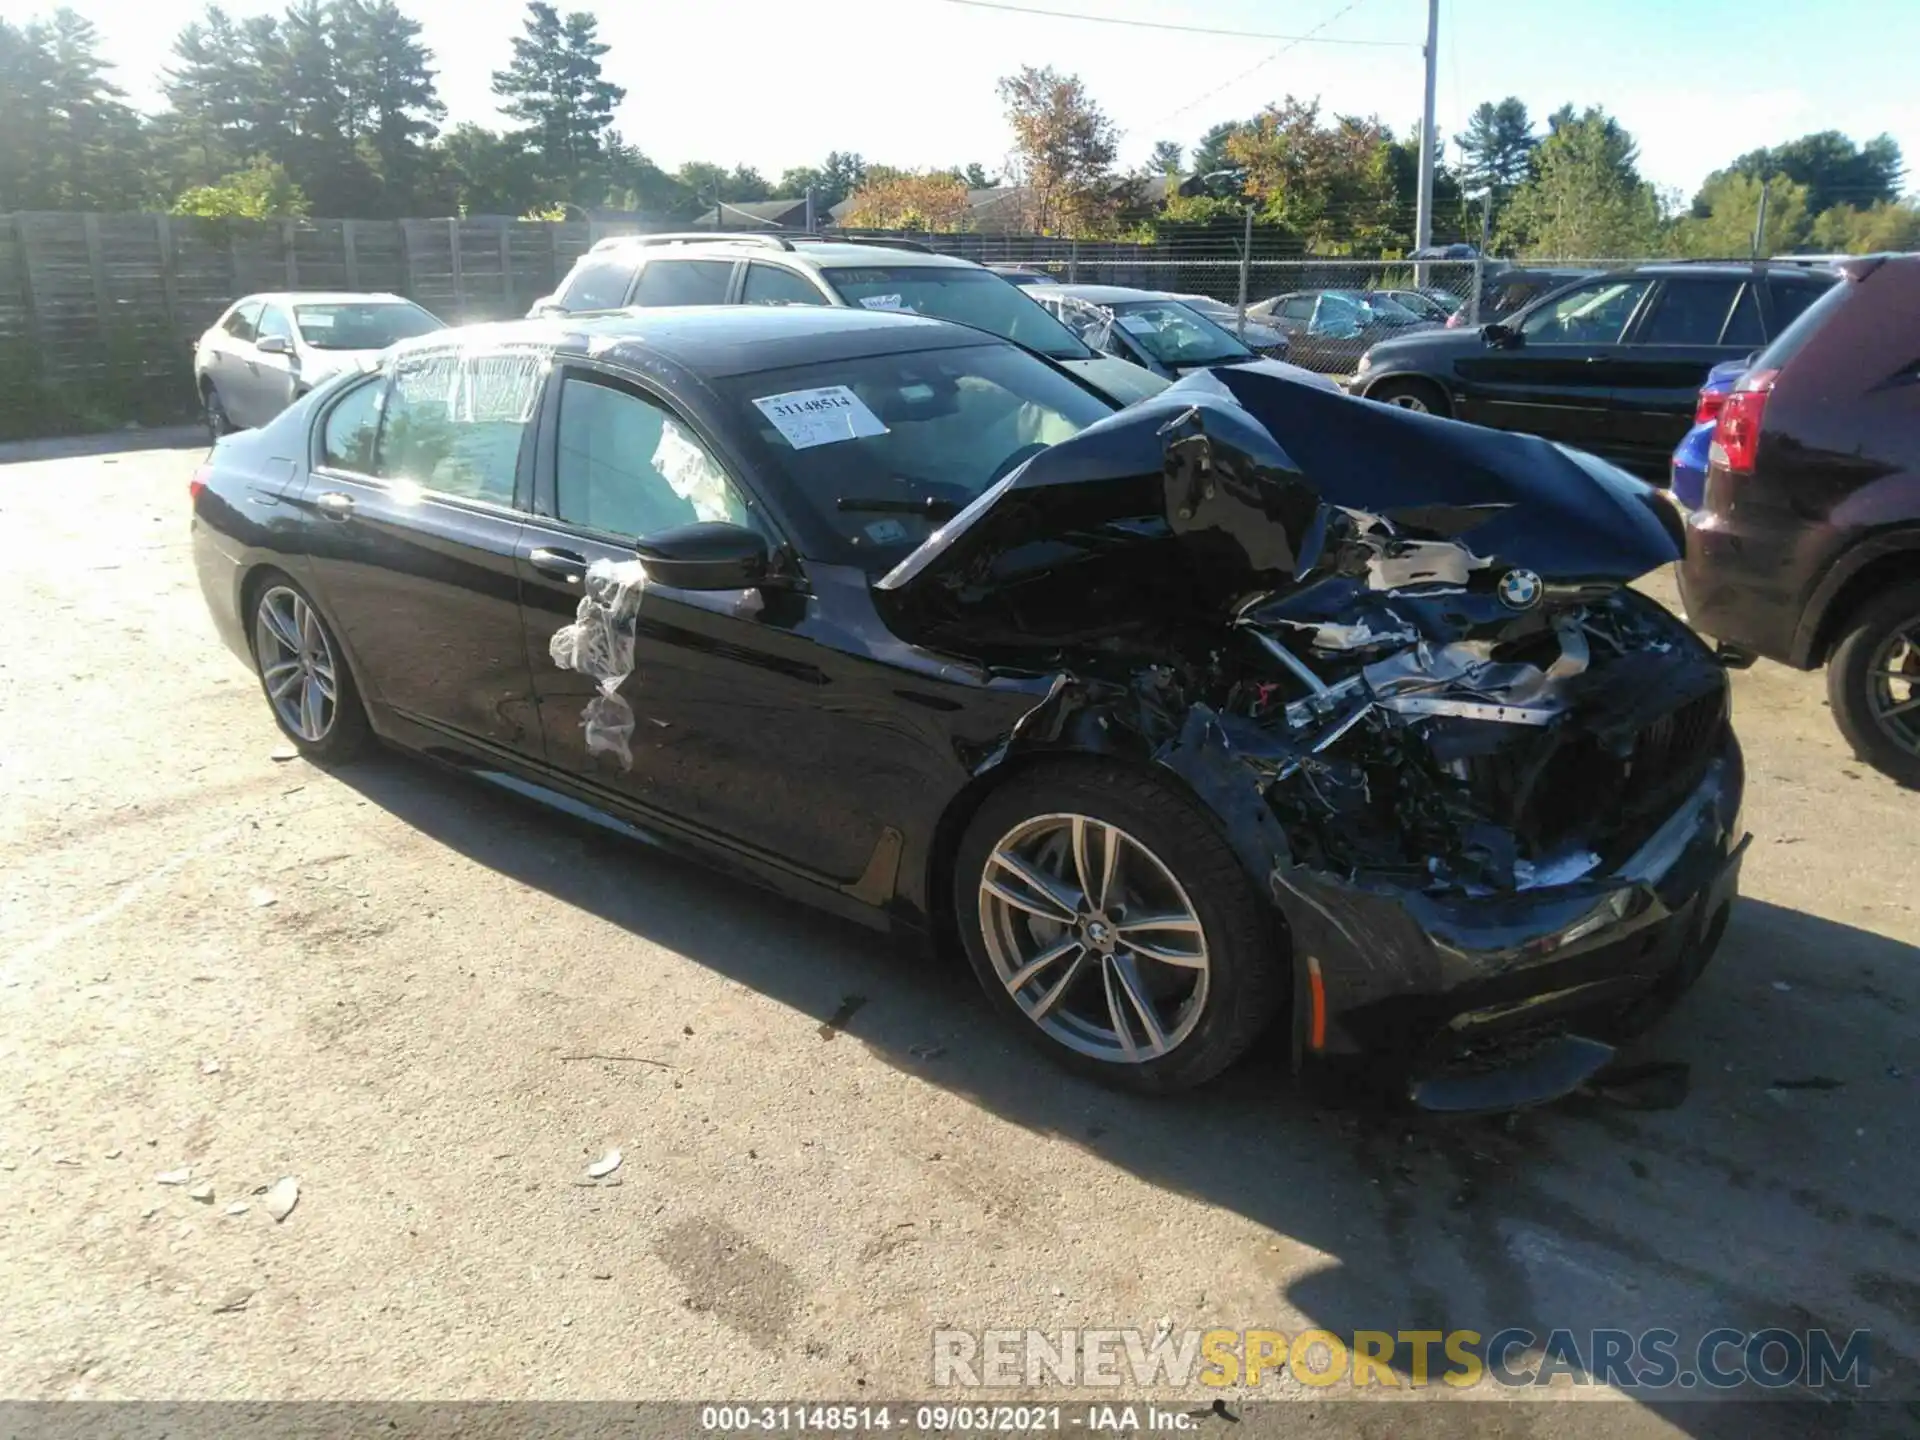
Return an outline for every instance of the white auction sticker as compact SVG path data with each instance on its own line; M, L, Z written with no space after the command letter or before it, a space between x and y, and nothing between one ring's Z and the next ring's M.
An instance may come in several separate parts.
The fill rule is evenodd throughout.
M907 309L900 294L891 293L864 297L859 301L863 307L872 310L906 313Z
M757 398L752 402L776 427L794 450L800 450L837 442L889 433L888 429L856 395L845 386L830 386Z
M1116 317L1122 328L1133 334L1144 335L1154 334L1158 328L1150 316L1127 314Z

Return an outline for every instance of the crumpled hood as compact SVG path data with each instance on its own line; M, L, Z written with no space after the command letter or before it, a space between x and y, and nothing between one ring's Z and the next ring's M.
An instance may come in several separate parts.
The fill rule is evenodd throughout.
M1531 572L1549 587L1617 586L1679 558L1683 543L1679 519L1659 492L1598 459L1534 437L1499 432L1358 399L1242 367L1200 372L1042 452L985 493L877 583L898 599L933 588L989 587L1003 558L1098 529L1163 542L1170 532L1202 562L1222 596L1301 581L1323 560L1329 524L1341 510L1380 517L1409 539L1455 540L1491 566Z

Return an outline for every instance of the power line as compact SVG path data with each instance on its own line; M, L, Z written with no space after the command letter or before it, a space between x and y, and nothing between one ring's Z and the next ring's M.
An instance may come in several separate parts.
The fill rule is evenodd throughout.
M943 0L947 3L972 8L1064 20L1203 35L1280 41L1394 48L1413 48L1413 42L1367 39L1317 38L1314 31L1298 36L1224 28L1177 24L1040 8L988 0Z
M1156 119L1151 126L1155 128L1192 110L1226 90L1233 87L1284 56L1299 45L1316 39L1321 32L1354 10L1363 0L1349 0L1345 6L1302 36L1292 40L1247 69L1205 92L1194 100Z

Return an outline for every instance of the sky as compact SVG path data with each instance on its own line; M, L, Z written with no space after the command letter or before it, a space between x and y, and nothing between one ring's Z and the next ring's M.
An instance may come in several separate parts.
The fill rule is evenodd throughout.
M998 170L1010 144L994 81L1026 63L1077 72L1122 132L1121 164L1139 163L1160 138L1191 146L1209 125L1249 115L1287 94L1318 98L1329 112L1373 114L1403 134L1420 118L1426 0L1007 0L1033 8L1281 36L1317 36L1306 42L1183 33L1001 11L944 0L844 0L807 4L764 0L586 0L611 48L605 72L629 92L616 120L625 137L667 170L693 159L755 166L769 179L840 148L901 168L979 163ZM1836 8L1798 0L1441 0L1437 99L1438 131L1451 140L1477 102L1517 94L1539 122L1562 103L1605 106L1637 137L1646 178L1689 196L1708 173L1742 152L1818 129L1836 128L1859 140L1891 132L1910 161L1906 189L1920 189L1919 0L1855 0ZM402 0L435 55L450 120L499 125L489 75L505 64L524 11L522 0ZM202 8L185 0L68 0L100 27L119 82L142 109L158 105L158 73L176 32ZM284 8L263 0L227 0L234 14ZM18 23L40 7L0 0L0 13Z

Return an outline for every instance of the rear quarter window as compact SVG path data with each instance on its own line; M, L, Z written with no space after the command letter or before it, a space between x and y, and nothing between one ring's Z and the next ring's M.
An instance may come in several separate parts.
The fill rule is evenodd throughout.
M1753 366L1755 370L1782 370L1847 302L1855 287L1855 282L1843 280L1832 285L1798 315L1756 359ZM1776 287L1774 294L1776 321L1778 325L1783 297L1788 293L1786 287Z

